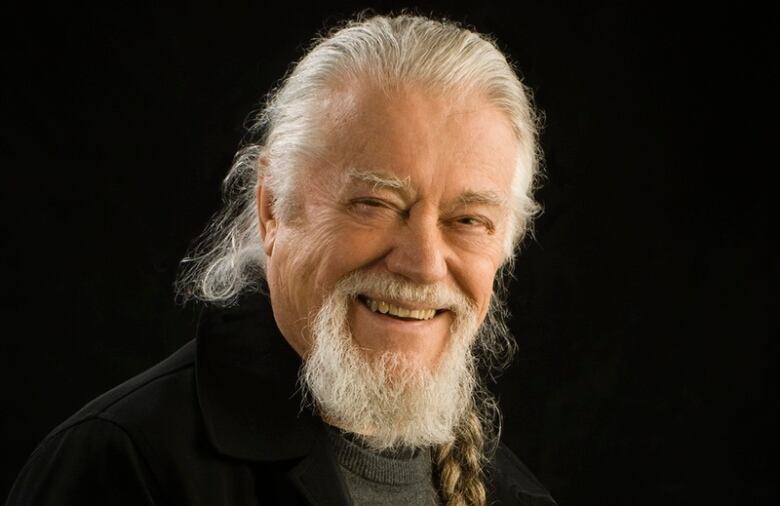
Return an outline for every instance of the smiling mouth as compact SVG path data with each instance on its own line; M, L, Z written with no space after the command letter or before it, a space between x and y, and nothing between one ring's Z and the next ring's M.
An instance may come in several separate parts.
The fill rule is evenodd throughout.
M373 312L393 317L404 320L430 320L443 310L432 309L410 309L399 306L395 304L380 300L370 298L360 294L357 298L363 305Z

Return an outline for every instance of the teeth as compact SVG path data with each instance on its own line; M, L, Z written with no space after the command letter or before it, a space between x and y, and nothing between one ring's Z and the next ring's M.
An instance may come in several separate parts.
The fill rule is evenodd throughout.
M421 320L429 320L435 316L436 310L434 309L426 309L412 310L404 308L382 301L377 301L372 299L366 298L366 305L374 312L378 312L384 314L388 314L404 318L411 318Z

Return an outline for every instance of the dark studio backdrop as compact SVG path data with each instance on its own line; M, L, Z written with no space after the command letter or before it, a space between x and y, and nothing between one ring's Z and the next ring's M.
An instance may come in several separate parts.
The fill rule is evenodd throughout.
M617 6L539 2L484 2L418 2L418 9L463 21L494 35L517 63L547 120L542 136L548 178L538 195L546 210L538 221L536 238L526 243L511 285L512 328L520 346L514 365L495 385L505 415L504 438L562 504L770 504L777 496L776 340L770 340L770 317L775 314L777 257L770 257L768 203L775 164L756 155L768 143L766 90L776 87L776 14L733 2L689 7L655 2ZM0 498L4 498L17 472L40 438L91 398L159 361L192 337L195 309L174 304L172 286L179 259L219 205L219 186L242 136L242 121L319 30L369 4L344 2L316 7L286 1L272 10L258 2L214 9L187 7L7 7L3 22L2 244L4 288L0 369L3 374ZM376 1L379 12L411 5Z

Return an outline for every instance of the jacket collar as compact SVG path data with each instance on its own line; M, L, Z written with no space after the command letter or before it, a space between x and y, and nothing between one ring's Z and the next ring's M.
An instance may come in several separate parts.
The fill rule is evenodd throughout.
M301 398L296 385L300 359L277 329L269 303L263 295L252 294L241 301L238 306L226 309L203 309L198 325L196 369L197 394L208 435L215 448L222 454L246 460L263 461L285 460L303 457L309 454L323 423L308 409L301 409Z
M237 307L219 310L204 309L200 316L197 335L196 380L197 395L208 437L218 452L224 455L245 460L266 462L299 460L287 473L290 480L312 505L349 505L350 501L345 482L338 469L333 452L328 443L323 422L308 409L301 409L301 396L296 386L300 359L277 329L269 303L264 296L246 297Z

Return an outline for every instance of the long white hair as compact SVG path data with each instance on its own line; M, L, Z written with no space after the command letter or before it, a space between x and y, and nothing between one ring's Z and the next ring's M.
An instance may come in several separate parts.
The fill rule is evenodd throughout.
M511 265L516 249L524 235L531 230L532 219L540 210L532 195L538 179L541 154L537 140L539 117L532 103L529 90L522 83L509 61L490 38L448 21L409 15L377 16L349 21L315 40L310 50L294 66L278 88L270 94L262 110L250 123L246 143L237 153L223 184L223 206L183 260L176 283L176 291L183 301L194 299L229 306L245 291L257 289L263 277L266 258L261 244L255 193L260 178L274 196L274 214L282 220L290 217L298 180L298 168L303 157L311 156L318 147L318 118L312 113L333 84L351 78L368 79L377 86L390 87L403 83L413 83L440 90L478 91L509 118L517 139L519 156L512 185L512 218L504 246L505 264Z

